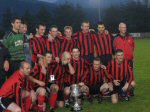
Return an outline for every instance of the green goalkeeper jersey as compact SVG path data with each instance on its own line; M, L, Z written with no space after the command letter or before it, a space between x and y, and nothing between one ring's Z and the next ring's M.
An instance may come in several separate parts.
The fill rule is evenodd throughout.
M15 61L16 60L25 60L24 45L24 35L19 33L9 32L9 33L5 39L4 37L3 43L8 49L10 53L11 57L11 60Z

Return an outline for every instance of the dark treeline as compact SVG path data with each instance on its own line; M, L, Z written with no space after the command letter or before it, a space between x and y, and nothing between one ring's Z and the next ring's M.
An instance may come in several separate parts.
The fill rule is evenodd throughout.
M128 26L128 31L131 32L149 32L150 26L150 13L149 0L143 0L142 2L139 0L136 1L132 0L128 0L127 4L122 5L118 6L112 6L108 8L103 10L101 15L102 17L102 21L104 21L107 27L107 29L111 31L112 32L117 32L118 30L118 25L122 20L122 22L126 22ZM49 11L45 6L41 7L37 13L34 13L27 10L26 11L24 14L22 14L21 18L28 23L28 32L30 32L34 33L35 31L35 25L39 22L44 22L47 26L47 30L49 30L50 25L54 24L57 25L60 31L63 31L63 27L66 25L70 25L73 27L74 31L74 32L80 30L80 25L82 20L83 21L85 19L89 19L91 23L92 28L96 28L96 24L92 24L97 22L94 21L93 23L93 18L88 15L87 17L86 13L87 14L83 8L80 5L74 6L66 2L67 3L57 6L56 7L53 11ZM17 14L8 8L3 14L2 19L2 24L0 28L0 38L2 38L2 37L6 31L10 29L11 25L10 26L10 21L13 16L17 16Z

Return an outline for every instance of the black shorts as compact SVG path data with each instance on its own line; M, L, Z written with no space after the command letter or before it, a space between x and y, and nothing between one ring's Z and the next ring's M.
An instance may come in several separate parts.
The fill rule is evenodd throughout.
M128 62L132 69L133 71L134 65L133 60L129 60Z
M58 91L58 94L57 101L64 101L64 89L62 89ZM64 83L63 86L63 88L68 87L70 87L70 84L66 83Z
M108 54L100 56L100 59L103 65L107 66L108 64L112 59L112 55L111 54Z
M59 90L58 93L57 101L64 101L64 94L63 90Z
M83 56L84 59L90 64L92 64L94 59L94 54L91 54Z
M0 97L0 112L2 112L2 111L7 109L9 105L13 102L15 103L15 98L6 98Z
M99 94L100 92L100 87L101 87L103 83L101 83L101 84L93 86L89 86L89 90L90 94L95 95L95 94Z
M113 85L113 89L112 94L116 94L119 93L119 92L123 87L125 84L125 82L121 82L120 85L121 86L117 86Z

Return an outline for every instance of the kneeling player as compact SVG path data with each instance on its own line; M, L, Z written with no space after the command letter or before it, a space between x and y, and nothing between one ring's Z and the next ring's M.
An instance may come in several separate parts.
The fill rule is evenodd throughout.
M47 70L46 70L48 66L49 62L50 64L52 60L52 55L50 53L46 53L44 57L39 58L39 63L35 65L30 74L32 75L30 76L29 77L29 86L31 86L31 87L35 92L37 97L38 103L38 105L36 109L40 111L40 112L44 112L46 108L45 97L46 99L46 90L47 74ZM35 105L34 107L36 107Z
M26 76L28 76L30 72L30 67L29 63L25 62L21 62L20 67L20 69L18 71L14 72L12 76L5 82L0 90L0 112L4 111L3 110L11 112L11 111L14 112L29 112L30 106L31 108L32 100L32 99L29 92L26 90L25 89Z
M135 88L135 83L133 79L133 74L132 69L128 63L128 61L124 59L124 54L122 50L118 49L117 51L116 49L115 55L115 59L112 60L108 66L108 71L111 76L112 76L113 82L113 89L114 89L111 96L112 102L113 103L117 103L118 101L118 95L119 95L125 98L125 100L129 100L128 95L127 97L127 92L133 90L134 86Z
M91 103L93 100L92 95L98 94L99 98L98 97L98 102L100 103L102 99L101 98L100 92L101 93L103 93L108 91L109 90L113 91L111 90L113 89L111 85L112 85L111 82L111 76L110 78L106 69L102 69L101 67L101 63L99 58L94 58L93 64L94 65L90 67L89 70L88 76L87 79L87 84L89 88L89 91L90 95L88 99Z
M71 56L69 52L64 52L62 55L62 57L60 63L51 63L49 66L48 73L50 77L50 83L48 87L50 87L49 99L50 109L52 111L53 111L56 105L56 100L57 102L57 107L61 108L64 107L64 96L63 91L66 86L65 81L66 83L65 79L68 79L69 75L74 74L74 69L71 64L70 62Z

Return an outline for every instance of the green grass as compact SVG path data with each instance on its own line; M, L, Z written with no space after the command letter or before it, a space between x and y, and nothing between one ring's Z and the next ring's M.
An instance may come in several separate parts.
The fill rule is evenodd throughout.
M121 101L117 104L115 105L111 104L109 100L108 101L104 101L102 104L98 104L96 101L92 104L88 103L89 102L84 102L83 108L83 112L149 112L150 110L150 51L150 39L138 39L134 42L136 42L134 66L135 66L134 71L135 80L137 84L136 86L135 93L135 97L130 100L129 102ZM70 112L70 109L56 109L56 112Z

